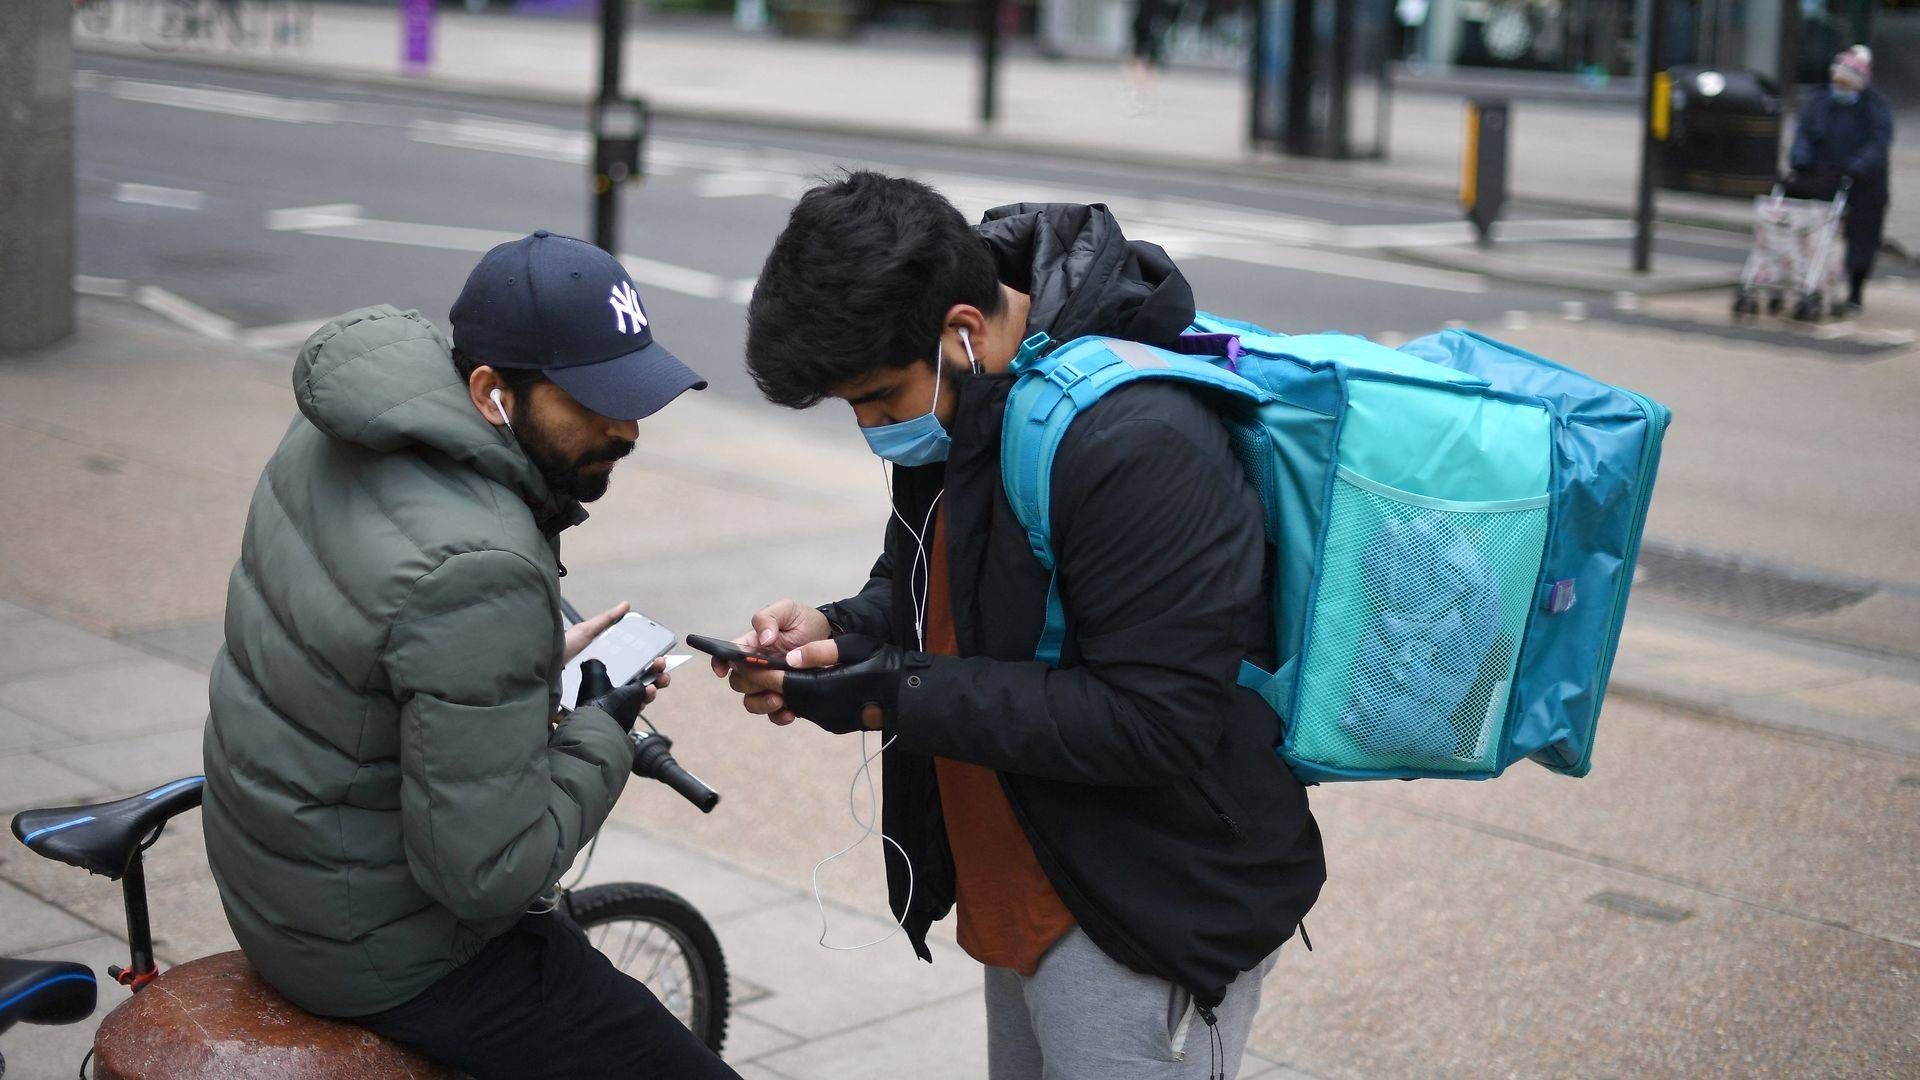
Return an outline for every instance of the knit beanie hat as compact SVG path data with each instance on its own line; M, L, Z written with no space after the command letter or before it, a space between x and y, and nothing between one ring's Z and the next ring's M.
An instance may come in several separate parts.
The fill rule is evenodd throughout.
M1864 89L1871 80L1872 55L1870 49L1863 45L1856 45L1837 55L1830 69L1830 79L1836 86L1856 91Z

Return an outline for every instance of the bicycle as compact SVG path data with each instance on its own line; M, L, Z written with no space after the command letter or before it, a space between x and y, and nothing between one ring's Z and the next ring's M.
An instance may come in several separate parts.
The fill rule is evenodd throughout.
M724 955L711 926L692 904L668 889L629 881L579 888L599 841L595 836L572 883L558 885L540 900L573 920L617 967L640 981L717 1055L723 1047L729 1019L730 992ZM34 853L121 882L131 956L128 966L110 965L106 974L137 995L161 975L153 953L143 858L175 816L201 805L205 778L195 775L113 802L21 811L12 819L13 834ZM71 1023L87 1018L95 1009L92 971L78 964L0 960L0 1032L16 1020L38 1023ZM633 775L662 782L705 812L711 812L721 797L672 758L672 741L649 723L631 735L637 747ZM84 1008L79 976L85 973Z
M309 0L145 0L141 12L147 46L156 50L167 50L186 45L213 44L223 27L229 46L245 49L266 38L271 49L294 48L304 44L311 34L313 8ZM76 0L76 3L99 3L103 0Z

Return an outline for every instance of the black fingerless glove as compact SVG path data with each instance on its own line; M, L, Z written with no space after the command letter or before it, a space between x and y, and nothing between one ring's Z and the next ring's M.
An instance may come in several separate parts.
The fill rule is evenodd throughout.
M631 732L646 701L646 686L641 683L645 671L617 689L613 687L604 663L595 659L589 659L581 664L581 676L575 704L576 709L591 707L597 708L608 714L624 731Z
M863 635L846 635L833 638L839 649L840 663L834 667L786 672L783 693L787 708L832 734L846 734L864 729L863 711L869 704L879 708L883 725L891 723L897 714L903 669L910 654L900 648Z

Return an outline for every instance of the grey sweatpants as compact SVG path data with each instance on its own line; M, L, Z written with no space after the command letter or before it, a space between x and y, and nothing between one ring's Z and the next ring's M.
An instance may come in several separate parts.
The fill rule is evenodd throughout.
M1031 978L998 966L984 969L990 1080L1206 1080L1210 1064L1231 1080L1236 1077L1260 998L1261 982L1277 961L1277 952L1232 983L1216 1015L1225 1060L1210 1051L1210 1034L1186 992L1161 979L1140 974L1108 958L1077 926L1050 949Z

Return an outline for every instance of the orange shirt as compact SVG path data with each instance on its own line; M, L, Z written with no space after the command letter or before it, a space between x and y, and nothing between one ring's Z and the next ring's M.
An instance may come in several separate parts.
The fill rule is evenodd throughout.
M1045 951L1074 926L1074 919L1045 876L992 768L936 757L935 765L946 830L955 866L958 943L971 957L986 965L1012 969L1024 976L1033 976ZM943 508L937 522L930 555L929 588L925 618L925 650L932 653L958 655L958 645L953 621Z

